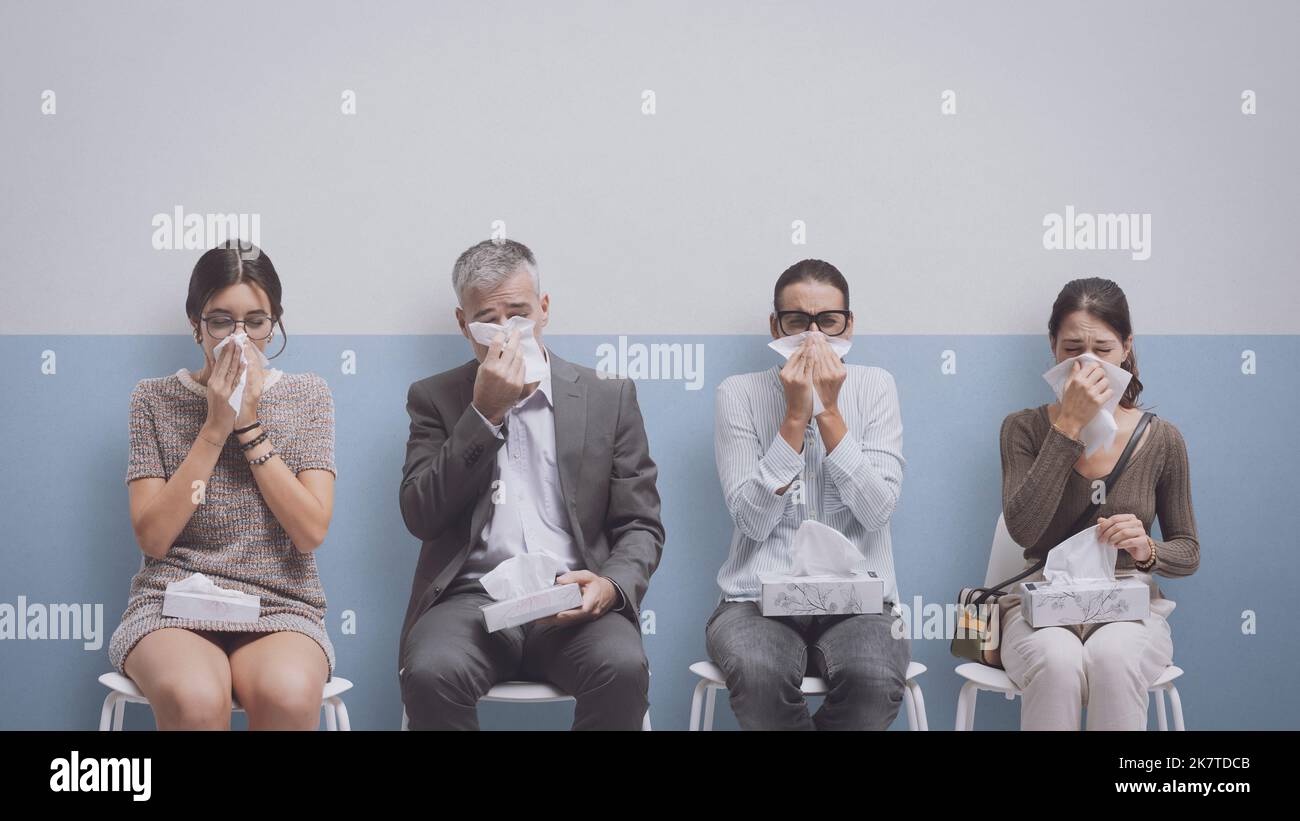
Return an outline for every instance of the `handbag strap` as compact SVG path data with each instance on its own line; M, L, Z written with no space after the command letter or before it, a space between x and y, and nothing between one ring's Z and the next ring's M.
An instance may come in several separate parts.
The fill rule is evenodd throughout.
M1104 479L1105 492L1103 498L1108 498L1115 483L1126 468L1131 456L1150 421L1155 414L1147 410L1139 419L1130 438L1112 470ZM1001 589L1031 575L1044 567L1047 561L1045 556L1022 573L989 588L975 588L973 592L982 590L984 594L975 600L974 604L980 604L995 592L1003 592ZM1075 535L1087 527L1086 522L1095 516L1101 507L1100 503L1093 503L1084 511L1071 528L1071 535Z

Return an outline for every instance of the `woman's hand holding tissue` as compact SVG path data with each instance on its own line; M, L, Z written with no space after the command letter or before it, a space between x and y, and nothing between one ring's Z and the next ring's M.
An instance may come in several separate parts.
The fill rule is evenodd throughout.
M1146 562L1151 552L1147 533L1141 520L1131 514L1116 514L1110 517L1099 517L1098 521L1099 531L1098 536L1099 540L1129 552L1136 563Z
M1080 432L1096 415L1113 394L1103 368L1095 363L1083 363L1076 361L1071 370L1071 374L1062 392L1056 424L1067 436L1078 440Z
M812 359L811 375L814 387L820 398L824 409L823 413L831 412L838 413L837 403L839 394L847 375L847 370L843 362L831 347L824 334L817 332L808 337L803 344L808 345Z
M501 424L507 411L518 402L524 386L525 366L524 359L519 350L520 338L518 331L511 329L508 334L498 333L493 339L476 373L473 390L473 405L481 414L495 425Z
M796 451L802 450L803 430L812 418L813 403L812 356L806 341L789 358L779 372L779 377L784 391L787 407L785 421L798 428L798 444L791 443ZM786 425L782 425L782 435L786 433Z
M245 427L257 420L257 412L264 386L265 371L259 357L246 352L247 366L243 369L248 373L241 401L241 408L236 420L236 427ZM245 340L243 344L249 347L253 347L255 343ZM227 347L235 348L233 344Z
M553 616L536 620L535 624L573 625L599 618L612 608L618 602L619 594L614 585L608 578L597 575L588 570L567 571L556 577L556 585L578 583L582 598L582 607L560 612Z
M208 412L204 426L206 438L219 446L227 439L235 427L236 415L230 403L230 398L234 391L243 369L237 348L231 344L217 354L210 371L207 381Z

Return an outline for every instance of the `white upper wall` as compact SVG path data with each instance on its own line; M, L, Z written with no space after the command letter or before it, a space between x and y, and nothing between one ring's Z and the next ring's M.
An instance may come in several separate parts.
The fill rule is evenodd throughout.
M1069 4L652 3L492 4L356 3L96 4L6 3L0 14L0 265L5 293L2 333L185 333L185 285L199 250L155 250L155 214L257 214L261 241L285 282L286 324L292 333L435 333L455 330L450 270L457 254L504 220L507 234L533 247L553 303L552 333L765 333L772 283L784 267L807 256L829 259L850 277L859 333L1040 333L1059 286L1076 275L1110 275L1129 293L1137 333L1298 333L1295 222L1300 214L1295 147L1300 143L1296 4L1105 3ZM1125 250L1045 250L1043 218L1071 206L1080 213L1150 215L1149 259ZM1245 89L1257 93L1257 114L1241 113ZM341 114L344 90L356 92L356 115ZM956 115L940 113L947 89L956 92ZM790 242L795 220L806 224L807 244ZM642 114L642 91L654 91L656 114ZM55 92L55 114L40 112L46 89Z

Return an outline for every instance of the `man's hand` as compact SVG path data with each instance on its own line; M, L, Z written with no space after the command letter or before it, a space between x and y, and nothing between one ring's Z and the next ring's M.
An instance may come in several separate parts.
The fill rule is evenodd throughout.
M563 573L556 578L556 584L579 583L582 600L582 605L547 618L536 620L536 624L574 625L593 620L605 614L618 602L619 594L613 583L609 579L597 575L588 570L579 570Z
M523 356L519 351L520 333L512 328L508 335L498 332L490 344L487 353L476 373L473 390L473 406L494 425L501 424L507 411L519 400L524 384L525 366Z

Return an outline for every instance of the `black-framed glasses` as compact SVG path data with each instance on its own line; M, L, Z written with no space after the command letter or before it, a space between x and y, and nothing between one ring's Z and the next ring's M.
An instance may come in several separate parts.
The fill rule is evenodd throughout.
M230 335L238 325L243 324L245 332L250 339L261 341L270 337L274 327L274 322L270 316L258 315L241 320L236 320L229 316L222 314L216 314L201 318L208 332L212 337L220 339Z
M808 331L815 324L817 329L828 336L840 336L847 328L852 314L850 310L824 310L814 315L803 311L793 310L782 310L776 312L779 328L784 335L793 335Z

